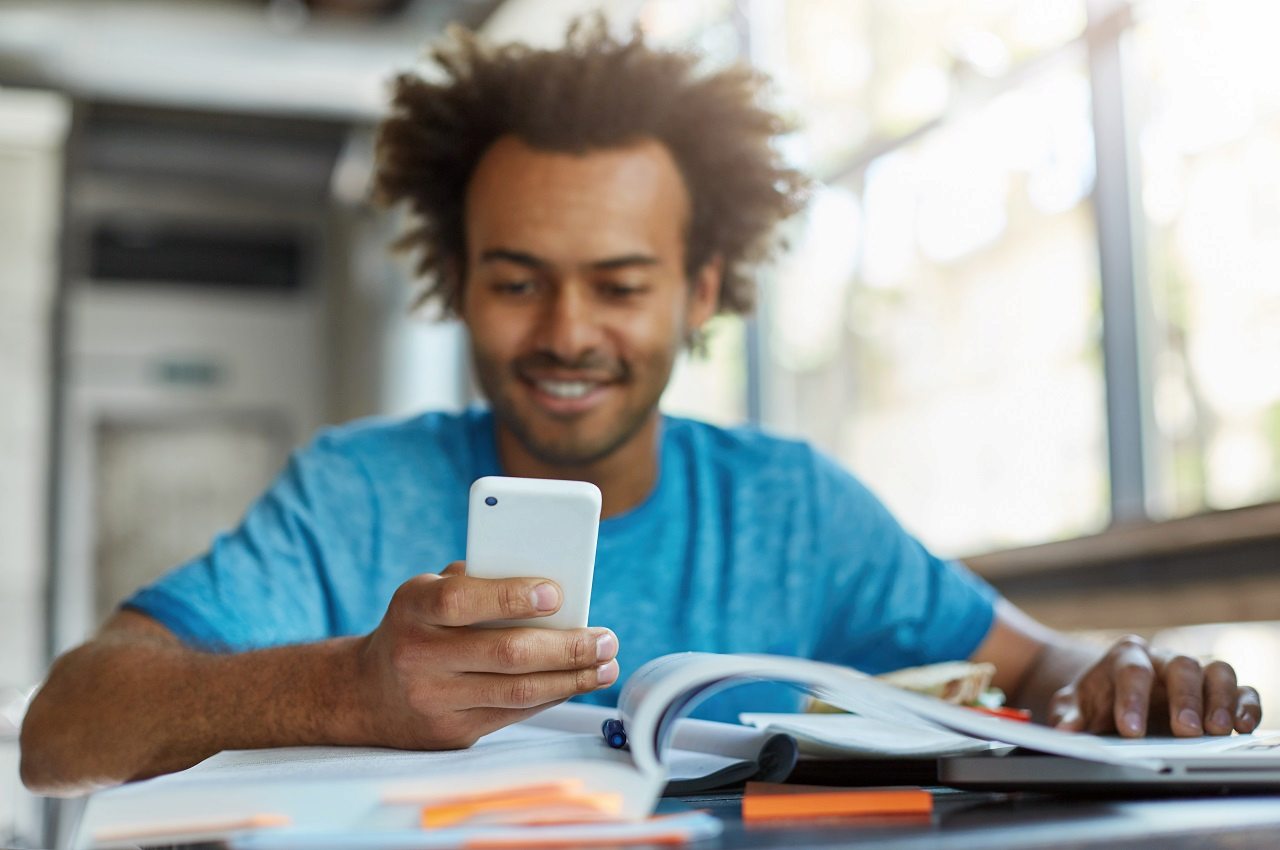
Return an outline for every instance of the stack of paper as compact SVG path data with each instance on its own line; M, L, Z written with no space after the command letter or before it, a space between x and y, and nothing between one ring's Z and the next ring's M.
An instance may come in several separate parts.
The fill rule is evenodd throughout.
M448 848L464 848L468 850L527 850L532 847L655 845L673 845L696 842L719 835L723 828L718 818L704 812L653 817L642 821L537 826L476 827L432 831L410 830L374 832L363 831L339 832L316 830L282 830L239 835L226 841L231 850L434 850Z
M223 752L186 771L101 792L91 796L73 842L74 850L221 840L248 848L341 846L370 847L447 847L509 840L522 847L530 842L529 830L537 830L537 839L565 843L578 834L591 843L649 840L676 843L719 832L719 821L707 817L649 818L667 777L637 772L628 752L607 747L600 733L601 719L615 715L599 707L564 705L485 737L465 751L426 752L340 747L315 747ZM712 735L718 753L673 749L673 776L697 783L712 775L755 775L759 770L753 758L770 739L770 732L708 723L717 730L680 727L682 744L699 744L699 736Z

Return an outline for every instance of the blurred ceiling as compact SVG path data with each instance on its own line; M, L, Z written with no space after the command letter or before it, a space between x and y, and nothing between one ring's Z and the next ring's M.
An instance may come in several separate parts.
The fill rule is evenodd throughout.
M480 28L503 0L203 0L199 2L161 2L157 0L11 0L0 5L0 84L56 89L81 98L167 107L362 121L374 121L384 107L386 81L393 71L413 66L426 42L453 21Z

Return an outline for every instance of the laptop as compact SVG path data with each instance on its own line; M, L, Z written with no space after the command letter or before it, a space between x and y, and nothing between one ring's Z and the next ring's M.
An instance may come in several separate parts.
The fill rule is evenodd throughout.
M944 785L962 788L992 790L1027 790L1088 793L1161 792L1179 793L1231 790L1280 790L1280 732L1226 737L1126 739L1116 738L1092 738L1092 743L1121 758L1105 762L1042 752L1021 747L1005 753L968 754L939 758L938 779Z

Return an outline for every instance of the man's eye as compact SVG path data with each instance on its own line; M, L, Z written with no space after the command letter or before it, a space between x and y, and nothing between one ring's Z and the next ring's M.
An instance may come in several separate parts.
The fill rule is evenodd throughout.
M502 281L494 283L491 287L493 291L501 295L510 295L514 296L532 294L536 288L536 282L529 280L524 280L520 281Z
M634 297L642 294L648 290L647 286L637 284L617 282L605 282L600 285L600 290L606 295L611 298L618 298L620 299Z

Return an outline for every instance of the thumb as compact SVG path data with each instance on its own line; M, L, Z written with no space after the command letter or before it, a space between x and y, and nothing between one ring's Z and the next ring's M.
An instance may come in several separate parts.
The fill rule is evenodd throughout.
M439 574L441 577L460 576L465 574L465 561L456 561L451 563Z
M1048 708L1047 725L1065 731L1083 731L1085 724L1085 719L1081 710L1079 696L1074 685L1068 685L1058 690L1051 699Z
M1079 732L1084 730L1084 718L1075 699L1055 708L1050 717L1050 723L1054 728L1064 731Z

